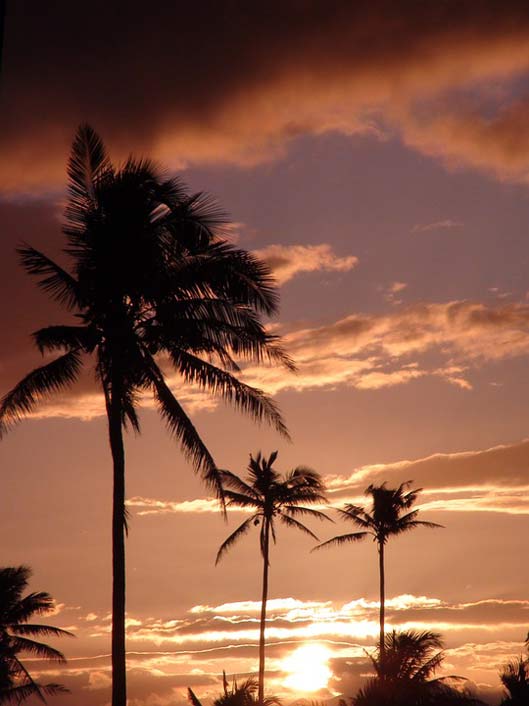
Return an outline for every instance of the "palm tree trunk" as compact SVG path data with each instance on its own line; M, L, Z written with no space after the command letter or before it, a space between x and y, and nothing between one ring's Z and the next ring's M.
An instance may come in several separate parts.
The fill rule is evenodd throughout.
M109 430L109 438L113 461L113 505L112 528L112 558L113 574L112 597L112 644L111 648L112 670L112 706L126 706L126 663L125 640L125 486L125 459L122 428L121 398L117 376L113 376L111 393L106 395L107 399L107 411Z
M259 657L258 694L258 704L261 706L264 702L264 684L265 662L265 632L266 610L268 590L269 551L269 533L270 529L268 520L265 519L263 552L263 572L262 595L262 600L260 622Z
M379 643L380 647L379 649L380 661L383 667L383 661L385 653L385 639L384 641L385 633L385 578L384 555L384 541L379 541L379 568L380 590L380 598L379 621L380 628Z

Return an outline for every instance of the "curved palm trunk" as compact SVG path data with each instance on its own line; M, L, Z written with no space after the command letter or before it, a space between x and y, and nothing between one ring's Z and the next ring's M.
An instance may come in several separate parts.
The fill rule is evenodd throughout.
M263 570L262 599L260 622L259 657L258 694L258 704L261 706L264 702L264 684L265 662L265 628L268 585L269 555L269 533L270 529L268 520L265 520L263 554L263 561L264 565Z
M384 541L379 541L379 569L380 591L380 602L379 617L380 633L379 638L380 650L379 648L380 656L380 661L383 667L383 661L385 654L385 639L384 641L385 633L385 578L384 555Z
M125 645L125 492L125 459L122 428L122 419L119 386L114 379L110 396L107 393L107 411L109 431L109 438L113 462L113 503L112 526L112 558L113 574L112 597L112 644L111 649L112 671L112 706L126 706L126 668Z

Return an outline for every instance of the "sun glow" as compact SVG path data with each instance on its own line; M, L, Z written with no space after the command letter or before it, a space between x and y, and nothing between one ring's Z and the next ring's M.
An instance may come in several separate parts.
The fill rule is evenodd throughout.
M282 668L287 675L283 682L284 686L297 691L312 692L325 688L332 674L328 664L332 651L320 644L305 644L297 649L283 660Z

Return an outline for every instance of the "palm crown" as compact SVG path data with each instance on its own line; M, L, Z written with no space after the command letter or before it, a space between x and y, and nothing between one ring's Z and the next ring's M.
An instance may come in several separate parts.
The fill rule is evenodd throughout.
M273 452L267 460L259 452L256 457L250 457L247 482L227 470L221 472L227 506L249 509L254 511L223 543L217 553L216 564L240 537L247 533L252 525L260 525L260 541L261 553L265 558L266 534L269 529L275 544L276 538L276 521L289 527L298 529L316 539L316 535L297 518L301 516L309 516L320 520L329 518L322 512L305 506L306 504L325 503L325 487L318 473L308 468L298 467L288 473L283 477L272 467L277 457L277 452Z
M113 397L119 397L122 421L138 429L137 397L151 389L161 413L187 453L209 481L221 492L213 459L164 379L162 363L169 362L183 379L218 394L258 419L266 419L286 434L285 426L274 403L261 392L241 383L233 374L239 370L236 358L258 361L271 360L293 367L274 336L267 333L258 315L277 311L277 295L269 269L254 256L229 244L223 237L226 218L213 201L204 194L190 195L178 179L165 179L150 161L130 159L118 170L111 164L101 140L91 128L84 126L78 131L68 168L69 181L65 231L67 239L66 255L74 262L71 273L32 247L24 246L19 250L25 270L39 278L40 287L76 315L77 325L48 326L32 334L40 352L64 350L62 355L26 376L4 399L0 411L0 419L4 427L32 411L40 397L70 386L80 374L84 354L95 354L95 371L109 406Z
M370 657L376 676L370 679L353 700L353 706L447 706L453 704L472 706L485 706L466 689L456 689L454 684L464 680L458 676L442 677L434 677L444 660L443 643L439 634L434 632L409 630L402 632L393 631L384 637L384 649L379 645L378 655Z
M19 703L33 695L44 701L44 696L66 691L61 685L53 683L42 684L33 679L21 660L20 655L25 653L33 657L65 663L64 655L56 649L34 638L58 637L67 635L72 636L69 632L47 625L32 623L33 616L49 614L55 605L52 598L47 592L36 592L23 596L31 573L27 566L0 568L0 703Z

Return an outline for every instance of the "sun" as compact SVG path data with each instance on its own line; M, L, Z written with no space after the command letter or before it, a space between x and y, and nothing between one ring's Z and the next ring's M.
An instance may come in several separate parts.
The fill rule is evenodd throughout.
M296 691L313 692L325 688L332 674L328 664L332 652L322 644L304 644L289 655L282 661L281 669L288 674L283 681L283 685Z

